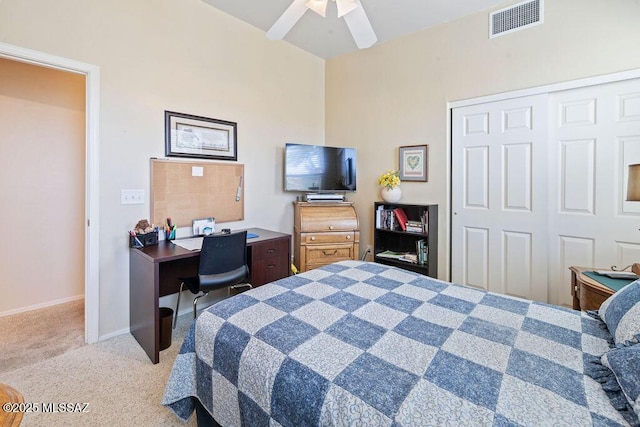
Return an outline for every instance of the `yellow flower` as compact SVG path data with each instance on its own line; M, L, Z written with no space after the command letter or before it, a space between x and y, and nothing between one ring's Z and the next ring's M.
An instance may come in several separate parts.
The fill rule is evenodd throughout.
M390 190L398 186L401 182L399 175L399 171L388 170L388 171L381 175L378 179L378 184L383 186Z

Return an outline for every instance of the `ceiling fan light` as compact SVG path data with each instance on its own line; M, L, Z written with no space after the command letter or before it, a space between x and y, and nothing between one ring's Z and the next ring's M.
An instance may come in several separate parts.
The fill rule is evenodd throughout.
M354 10L359 6L355 0L336 0L337 8L337 17L341 17Z
M317 13L323 17L326 17L326 12L327 4L328 0L310 0L306 3L306 7L311 10Z

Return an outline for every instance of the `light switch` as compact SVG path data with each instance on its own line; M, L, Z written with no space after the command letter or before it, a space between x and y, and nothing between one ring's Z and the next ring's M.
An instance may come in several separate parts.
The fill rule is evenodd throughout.
M145 200L144 190L121 190L121 204L144 204Z

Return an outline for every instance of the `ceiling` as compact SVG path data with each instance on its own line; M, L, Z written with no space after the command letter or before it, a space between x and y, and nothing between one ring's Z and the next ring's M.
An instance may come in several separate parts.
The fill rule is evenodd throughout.
M514 2L505 0L360 0L378 38L377 44L477 12ZM330 1L327 10L327 17L323 18L309 9L286 36L284 40L319 57L326 59L357 50L356 46L344 20L337 17L335 2ZM294 0L202 0L208 4L266 32Z

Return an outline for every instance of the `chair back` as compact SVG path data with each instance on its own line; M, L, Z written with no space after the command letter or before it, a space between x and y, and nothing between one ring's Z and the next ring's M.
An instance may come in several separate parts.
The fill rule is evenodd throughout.
M199 268L198 273L200 277L201 287L214 286L219 286L224 284L231 285L239 282L247 278L248 274L246 243L247 231L241 231L228 234L212 234L204 237L200 255Z

